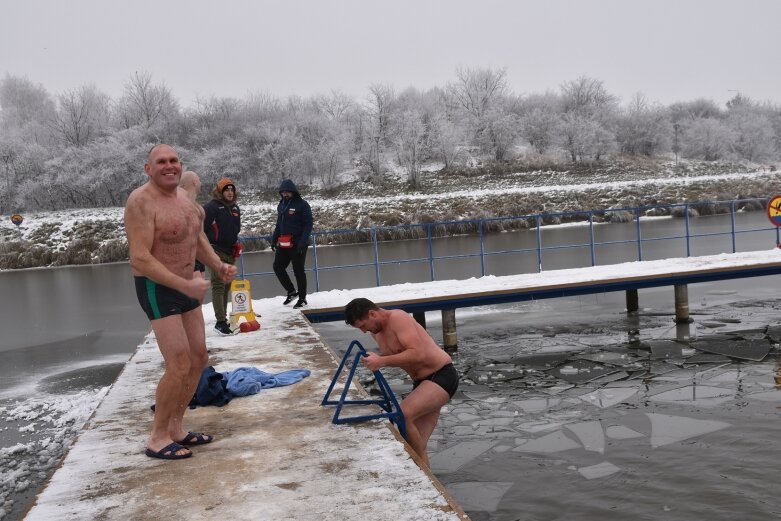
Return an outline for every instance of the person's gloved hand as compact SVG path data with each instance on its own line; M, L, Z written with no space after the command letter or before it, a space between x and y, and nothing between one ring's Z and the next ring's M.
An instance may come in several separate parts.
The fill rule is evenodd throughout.
M239 257L242 253L243 249L243 244L239 242L236 242L233 246L232 256L235 258Z
M271 250L274 252L276 252L277 248L277 242L275 241L273 241L270 246Z
M297 247L298 252L301 254L302 254L306 251L307 245L305 244L299 244Z

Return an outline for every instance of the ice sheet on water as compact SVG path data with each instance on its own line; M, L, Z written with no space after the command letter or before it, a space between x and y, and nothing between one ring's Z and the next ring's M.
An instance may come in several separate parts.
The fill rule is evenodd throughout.
M637 438L646 436L644 434L629 428L623 425L609 425L605 430L606 435L610 438L620 440Z
M646 413L651 422L651 447L656 448L675 443L723 429L732 426L728 423L714 420L700 420L688 417L653 413Z
M431 456L430 458L432 470L436 473L449 473L454 472L498 444L499 440L492 440L490 441L471 441L461 442Z
M583 446L585 450L593 451L604 455L605 445L604 433L600 421L587 421L567 425L566 428L573 432L577 437Z
M551 398L535 398L524 400L515 401L511 403L526 413L532 413L544 411L558 406L563 401L559 398L549 397Z
M608 476L620 471L621 469L611 463L606 461L598 464L585 467L581 467L578 469L579 473L587 479L596 479Z
M502 498L512 486L514 482L461 482L457 483L449 483L447 486L448 491L453 495L463 509L469 511L476 511L495 512Z
M601 408L608 408L625 401L632 397L638 392L638 388L626 387L607 387L579 396L583 401Z
M565 435L562 430L559 430L536 439L531 440L517 447L512 451L521 452L546 453L555 453L582 447L581 445Z
M693 342L692 347L710 353L723 355L744 360L761 361L767 356L771 348L771 344L765 338L763 333L762 338L758 339L715 341L704 340ZM747 338L744 334L743 338Z

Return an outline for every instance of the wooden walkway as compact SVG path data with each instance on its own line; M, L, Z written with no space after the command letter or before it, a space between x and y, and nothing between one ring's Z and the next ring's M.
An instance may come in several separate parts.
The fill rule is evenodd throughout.
M224 338L216 335L207 321L207 343L210 349L210 363L220 373L248 365L271 373L306 368L312 375L293 385L262 390L254 396L235 398L224 407L201 407L187 412L185 428L216 435L214 443L193 448L194 457L178 461L158 461L142 455L151 422L155 388L162 371L162 359L152 337L136 350L26 517L28 521L51 520L195 520L206 519L257 520L366 520L409 521L430 520L452 521L469 519L429 471L420 467L390 423L384 420L348 425L331 424L334 408L319 406L339 362L299 312L282 306L281 299L260 300L261 330Z
M781 248L772 250L685 258L630 262L612 265L556 270L510 276L491 276L455 281L439 281L334 292L327 292L321 297L316 293L309 298L310 308L304 312L310 321L319 322L343 320L343 305L353 297L367 297L382 307L402 309L411 313L550 298L668 286L685 285L704 282L781 274ZM339 293L341 298L335 306L333 293Z

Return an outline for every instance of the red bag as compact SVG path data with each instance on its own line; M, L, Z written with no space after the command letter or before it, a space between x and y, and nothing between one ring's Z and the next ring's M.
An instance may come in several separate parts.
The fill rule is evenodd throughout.
M293 248L293 238L292 234L286 234L278 236L277 247L284 249L288 249Z

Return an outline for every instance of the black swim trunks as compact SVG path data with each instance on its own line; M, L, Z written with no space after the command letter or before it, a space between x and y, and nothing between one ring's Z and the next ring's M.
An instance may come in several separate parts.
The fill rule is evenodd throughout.
M458 373L453 364L449 363L427 377L413 381L413 390L424 380L429 380L435 383L444 389L452 399L458 387Z
M182 293L157 283L145 277L134 276L137 296L140 304L142 308L150 320L158 319L172 315L181 314L192 310L200 306L200 302L187 296Z

